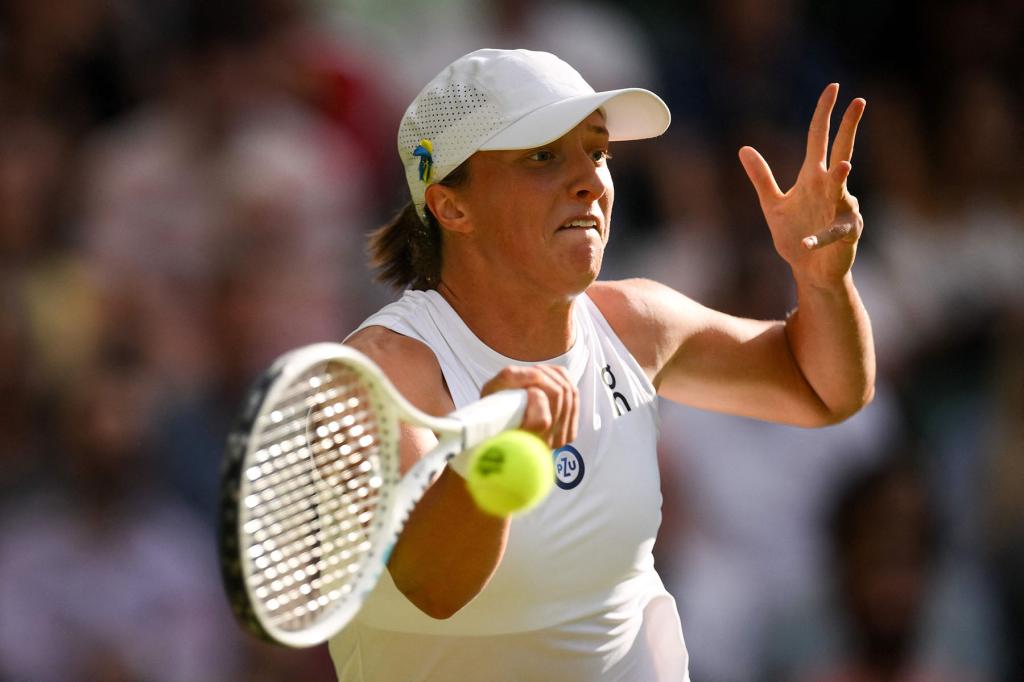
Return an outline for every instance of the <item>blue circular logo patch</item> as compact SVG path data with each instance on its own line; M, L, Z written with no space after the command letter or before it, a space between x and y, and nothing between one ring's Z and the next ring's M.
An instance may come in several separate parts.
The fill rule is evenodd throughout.
M554 451L553 455L556 474L556 483L562 490L568 490L576 487L583 479L585 468L583 459L579 451L570 445L566 445Z

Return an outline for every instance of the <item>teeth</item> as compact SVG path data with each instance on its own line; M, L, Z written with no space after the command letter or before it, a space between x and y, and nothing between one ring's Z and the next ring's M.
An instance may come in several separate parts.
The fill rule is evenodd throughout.
M596 221L592 219L578 219L567 222L563 227L596 227Z

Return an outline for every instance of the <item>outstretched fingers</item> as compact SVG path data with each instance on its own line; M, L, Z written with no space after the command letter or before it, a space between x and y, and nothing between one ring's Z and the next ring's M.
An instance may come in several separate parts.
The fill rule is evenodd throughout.
M830 83L823 91L820 96L808 130L807 146L804 164L805 168L817 165L823 167L826 160L830 127L830 118L838 96L839 87L838 83Z
M753 147L745 146L739 150L739 158L741 163L756 191L762 208L765 208L781 197L782 193L775 180L769 166L762 156L753 148Z
M858 126L866 106L866 101L862 98L855 98L850 104L845 112L832 148L829 167L833 168L842 161L851 161Z

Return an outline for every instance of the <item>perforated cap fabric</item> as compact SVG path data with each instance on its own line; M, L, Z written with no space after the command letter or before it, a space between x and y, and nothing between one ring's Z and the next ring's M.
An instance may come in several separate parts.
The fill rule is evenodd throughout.
M399 126L398 147L412 198L420 218L424 220L424 191L429 184L440 181L478 150L528 149L546 144L564 135L596 109L603 109L611 141L642 139L661 135L670 124L670 113L664 102L655 94L645 89L633 88L596 92L575 69L554 55L538 51L482 49L465 55L448 66L425 87L407 108Z

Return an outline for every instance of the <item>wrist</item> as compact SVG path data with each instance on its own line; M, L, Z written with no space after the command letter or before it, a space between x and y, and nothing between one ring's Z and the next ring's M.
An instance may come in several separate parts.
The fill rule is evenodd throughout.
M853 279L852 272L848 271L838 277L819 277L809 273L804 273L792 268L792 275L798 292L829 294L846 294L853 286Z

